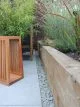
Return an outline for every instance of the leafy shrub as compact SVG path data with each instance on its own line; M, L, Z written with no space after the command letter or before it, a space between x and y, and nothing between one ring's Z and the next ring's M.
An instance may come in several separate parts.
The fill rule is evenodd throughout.
M73 26L67 21L63 19L59 18L55 16L54 19L52 19L53 17L49 15L49 16L46 17L47 21L44 26L45 34L46 35L50 38L54 40L55 42L55 47L64 52L71 51L75 51L76 49L76 36Z
M74 9L71 7L75 7L74 6L76 7L75 2L77 1L77 0L74 2L75 1L69 1L72 3L67 5L66 3L68 2L64 2L64 0L61 1L57 0L41 0L44 5L46 8L47 9L46 14L44 14L45 23L44 26L45 35L47 35L47 36L55 41L55 45L56 47L57 48L62 51L65 52L69 51L73 51L77 50L76 41L77 35L75 31L75 25L76 27L75 18L73 14ZM80 29L78 26L79 30L80 32ZM77 5L79 4L78 2ZM78 7L80 7L79 5Z
M16 35L19 36L24 37L24 35L27 35L29 31L30 25L33 23L34 19L34 13L35 7L34 0L10 0L12 1L8 0L1 0L0 3L0 33L1 35L5 35L10 36L8 35L13 36L13 35L16 36Z

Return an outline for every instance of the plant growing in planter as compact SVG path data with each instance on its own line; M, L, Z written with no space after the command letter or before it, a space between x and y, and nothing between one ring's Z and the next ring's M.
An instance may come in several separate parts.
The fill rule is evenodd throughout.
M53 39L54 44L55 42L55 47L64 52L73 51L74 51L78 50L78 46L76 44L77 40L76 42L77 38L78 40L80 39L76 37L78 37L76 33L75 28L76 23L75 22L75 18L73 14L73 10L72 5L73 7L75 6L74 1L69 2L67 0L66 2L63 0L61 2L56 0L54 1L47 1L41 0L45 7L46 7L47 11L46 12L46 16L44 13L44 20L45 18L44 22L45 20L44 29L45 35L49 36L47 37ZM75 1L78 5L80 3L77 3L79 1ZM79 30L79 25L77 30L78 32Z
M23 38L25 34L27 35L29 31L28 30L33 22L34 20L34 8L35 10L34 0L10 0L12 1L8 0L1 0L0 3L0 34L3 35L11 36L13 35L17 36L18 35L22 37Z
M73 13L75 17L75 24L74 28L76 33L76 43L78 50L79 54L80 52L80 11L73 11Z

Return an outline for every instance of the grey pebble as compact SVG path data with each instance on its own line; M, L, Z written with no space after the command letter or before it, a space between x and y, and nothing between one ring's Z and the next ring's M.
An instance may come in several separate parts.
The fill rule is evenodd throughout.
M50 88L49 85L47 78L47 74L44 70L44 68L37 54L36 56L36 60L37 70L39 82L41 95L42 105L42 107L54 107L54 101L52 93Z

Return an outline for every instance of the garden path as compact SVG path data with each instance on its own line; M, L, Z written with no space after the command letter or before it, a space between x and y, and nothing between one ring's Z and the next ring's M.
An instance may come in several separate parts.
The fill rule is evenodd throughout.
M42 107L41 104L41 98L40 93L39 82L37 72L37 70L35 56L33 57L33 61L28 60L24 60L23 62L24 68L24 78L21 80L8 87L9 86L7 86L0 84L0 107Z

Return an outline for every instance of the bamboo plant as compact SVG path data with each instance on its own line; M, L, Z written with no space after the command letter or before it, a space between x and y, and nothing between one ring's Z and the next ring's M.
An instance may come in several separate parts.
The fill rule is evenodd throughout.
M0 0L0 35L6 35L10 36L9 35L11 36L16 35L14 36L18 35L22 37L25 37L23 36L28 34L28 30L30 26L34 21L35 16L34 18L35 3L35 0L10 0L12 1L8 0Z

